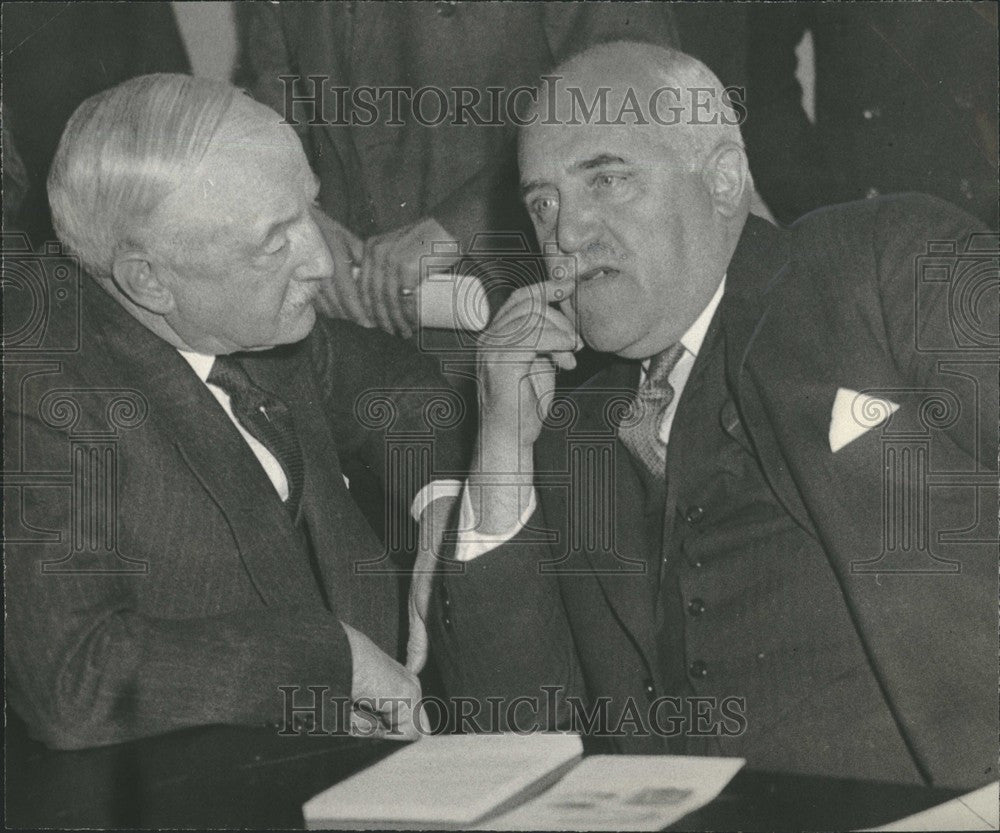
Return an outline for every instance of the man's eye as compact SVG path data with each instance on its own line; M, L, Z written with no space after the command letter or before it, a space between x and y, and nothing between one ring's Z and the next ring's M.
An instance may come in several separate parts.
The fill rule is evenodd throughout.
M626 181L626 177L622 175L616 174L603 173L598 175L594 178L594 185L601 189L613 189L621 185Z
M539 217L543 218L551 214L557 205L556 199L552 197L540 197L532 201L531 207L534 214Z
M263 254L272 255L280 253L287 245L287 238L284 234L280 234L268 239L263 246Z

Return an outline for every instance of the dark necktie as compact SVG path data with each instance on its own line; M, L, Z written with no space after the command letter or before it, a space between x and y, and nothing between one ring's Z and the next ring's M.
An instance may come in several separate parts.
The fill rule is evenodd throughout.
M230 355L221 355L216 358L206 382L222 388L230 397L232 411L243 427L263 445L275 457L282 467L288 483L289 495L285 504L293 519L297 517L304 484L304 468L303 457L289 409L283 401L255 385L238 359Z
M642 463L653 477L659 479L664 476L666 453L666 447L660 439L660 429L666 411L674 396L674 391L667 379L684 352L684 347L678 342L651 359L647 371L646 377L633 399L629 413L619 428L619 438L636 459Z

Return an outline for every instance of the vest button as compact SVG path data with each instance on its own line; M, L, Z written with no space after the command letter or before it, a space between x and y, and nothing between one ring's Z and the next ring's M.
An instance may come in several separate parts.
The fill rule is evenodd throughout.
M687 607L689 614L693 617L699 617L705 610L705 602L700 598L693 598L689 603Z
M696 660L690 664L688 671L690 676L694 678L703 678L707 676L708 672L706 664L700 660Z
M693 525L699 523L702 519L704 515L704 508L698 505L688 506L685 512L684 518L687 523Z
M653 700L655 696L655 687L652 678L647 678L644 682L644 690L648 699Z

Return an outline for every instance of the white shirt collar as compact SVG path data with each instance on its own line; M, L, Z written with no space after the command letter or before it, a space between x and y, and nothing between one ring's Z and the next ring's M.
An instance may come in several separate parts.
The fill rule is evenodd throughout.
M700 315L680 339L682 346L696 358L704 340L709 326L723 295L727 276L724 275L714 295Z
M215 361L216 356L202 354L189 351L177 350L180 354L189 364L202 382L206 383Z

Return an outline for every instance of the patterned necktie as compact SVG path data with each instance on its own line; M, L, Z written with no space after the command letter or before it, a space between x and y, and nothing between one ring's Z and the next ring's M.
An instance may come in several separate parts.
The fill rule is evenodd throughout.
M660 438L660 430L665 413L674 396L674 391L668 381L668 377L683 354L685 349L679 341L650 360L645 379L638 389L629 411L619 428L619 438L636 459L642 462L653 477L661 479L664 475L667 448Z
M238 359L230 355L221 355L216 357L207 381L223 389L230 397L232 411L242 426L268 450L282 466L288 483L289 495L285 505L294 520L297 516L304 484L304 467L302 451L295 432L292 417L287 406L284 402L255 385Z

